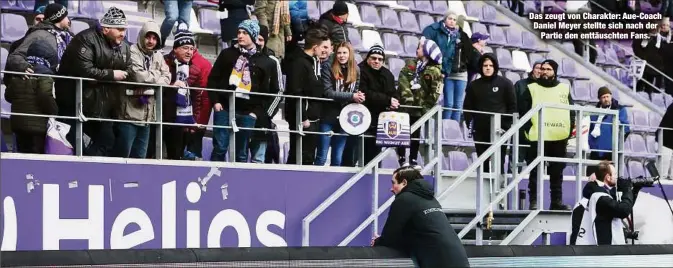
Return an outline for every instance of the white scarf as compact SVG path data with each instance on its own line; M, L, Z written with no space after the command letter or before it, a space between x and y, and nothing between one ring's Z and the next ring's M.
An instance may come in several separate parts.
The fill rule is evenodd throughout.
M592 130L590 134L595 138L598 138L601 134L601 128L602 122L605 116L605 114L600 114L594 124L594 128ZM610 109L611 106L609 106L604 109Z

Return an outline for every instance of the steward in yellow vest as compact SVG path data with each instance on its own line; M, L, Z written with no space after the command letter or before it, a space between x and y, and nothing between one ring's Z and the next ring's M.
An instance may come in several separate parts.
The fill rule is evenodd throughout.
M569 110L549 108L544 108L542 121L536 113L530 121L520 129L527 137L530 146L526 161L530 163L540 155L551 157L566 157L567 141L571 134L575 121L575 112ZM570 86L559 82L557 77L558 63L552 60L545 60L541 67L542 76L533 83L529 84L518 103L518 108L520 115L524 115L537 105L545 103L573 105L570 93ZM566 163L549 162L547 170L550 178L551 210L571 210L562 201L562 191L563 171ZM529 189L530 202L529 209L537 210L537 167L530 172ZM537 142L541 135L544 142L544 154L538 150ZM538 133L538 124L543 124L543 133Z

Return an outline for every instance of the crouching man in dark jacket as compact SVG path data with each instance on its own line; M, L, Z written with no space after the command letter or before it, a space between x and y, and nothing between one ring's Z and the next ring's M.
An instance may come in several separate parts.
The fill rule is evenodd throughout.
M393 248L404 252L410 255L414 261L416 267L426 268L435 267L469 267L469 261L465 250L459 238L443 212L440 204L434 197L432 186L424 179L419 170L412 167L403 167L396 170L393 174L391 191L396 195L389 212L388 218L383 228L382 235L373 241L373 246L383 246Z

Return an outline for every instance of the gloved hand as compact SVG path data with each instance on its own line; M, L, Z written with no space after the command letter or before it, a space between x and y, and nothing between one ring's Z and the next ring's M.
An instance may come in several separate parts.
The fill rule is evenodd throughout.
M633 190L633 184L631 180L627 179L619 179L617 185L618 190L624 192Z

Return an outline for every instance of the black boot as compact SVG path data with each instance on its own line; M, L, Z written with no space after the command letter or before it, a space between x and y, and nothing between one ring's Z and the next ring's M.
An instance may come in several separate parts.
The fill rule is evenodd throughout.
M534 191L529 191L529 210L536 210L538 209L537 200L537 193Z
M562 194L560 193L551 192L551 199L550 210L558 210L567 211L571 210L571 208L563 203L562 200Z

